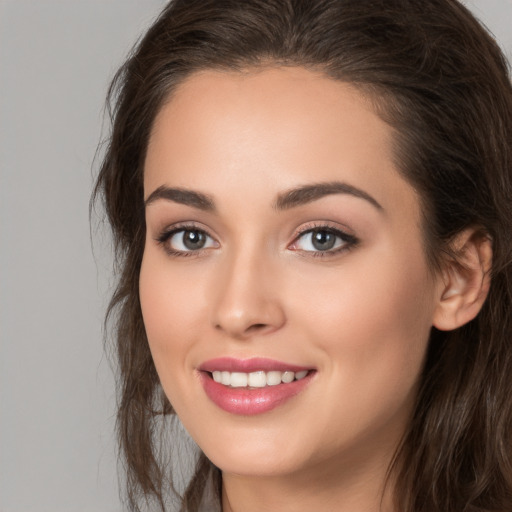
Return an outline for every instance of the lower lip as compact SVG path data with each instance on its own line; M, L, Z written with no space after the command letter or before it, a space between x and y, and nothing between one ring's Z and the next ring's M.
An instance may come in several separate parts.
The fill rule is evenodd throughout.
M291 382L286 384L284 383L273 386L268 386L261 388L234 388L215 382L209 373L200 371L201 381L208 398L220 408L230 413L240 415L255 415L267 412L283 404L303 390L310 382L314 372L309 372L307 376L302 379Z

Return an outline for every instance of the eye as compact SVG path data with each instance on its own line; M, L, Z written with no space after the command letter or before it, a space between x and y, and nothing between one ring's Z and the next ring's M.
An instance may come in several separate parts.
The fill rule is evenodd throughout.
M317 228L307 230L301 233L295 240L290 249L307 252L324 253L335 253L352 247L357 241L355 237L336 229L329 227L315 227Z
M157 240L160 244L161 243L170 254L177 255L188 253L197 252L201 250L216 247L218 246L217 242L203 230L194 227L186 228L181 227L173 229L162 234Z

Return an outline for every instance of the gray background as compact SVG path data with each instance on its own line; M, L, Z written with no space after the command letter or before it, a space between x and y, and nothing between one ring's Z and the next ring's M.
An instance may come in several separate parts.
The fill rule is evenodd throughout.
M162 7L164 0L0 0L0 512L116 512L120 510L115 465L113 427L114 404L113 378L102 351L101 324L110 282L110 256L107 239L96 230L93 256L89 235L88 203L93 176L93 158L102 128L102 110L107 84L134 41ZM510 58L512 54L512 0L474 0L466 2L494 33Z

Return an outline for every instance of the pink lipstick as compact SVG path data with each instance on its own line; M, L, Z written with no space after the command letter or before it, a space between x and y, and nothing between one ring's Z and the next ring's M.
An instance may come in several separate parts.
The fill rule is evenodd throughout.
M313 368L289 364L265 358L254 358L242 360L231 358L218 358L203 363L199 368L201 382L207 396L220 408L230 413L242 415L254 415L269 411L282 404L302 391L310 382L315 372Z

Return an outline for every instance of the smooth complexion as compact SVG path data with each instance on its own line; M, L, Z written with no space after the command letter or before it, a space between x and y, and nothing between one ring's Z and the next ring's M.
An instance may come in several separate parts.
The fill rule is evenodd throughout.
M140 298L150 347L163 388L187 430L223 474L223 507L225 511L306 511L341 510L367 512L380 510L385 471L409 419L432 325L449 321L444 304L450 279L435 275L426 263L419 200L412 187L396 171L392 151L392 132L355 88L300 68L269 68L239 73L208 71L194 74L175 91L155 120L146 158L144 184L146 207L147 237L140 278ZM309 370L306 385L263 411L226 410L205 391L205 379L211 379L208 364L221 358L243 365L256 357ZM385 498L382 510L393 510Z

